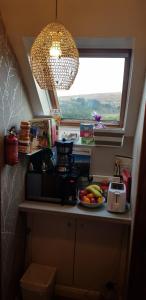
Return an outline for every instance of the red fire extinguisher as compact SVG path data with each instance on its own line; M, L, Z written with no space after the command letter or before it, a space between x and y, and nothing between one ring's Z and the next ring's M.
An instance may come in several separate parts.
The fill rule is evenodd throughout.
M9 132L8 135L5 136L5 163L9 165L14 165L18 163L18 139L16 135L15 127L13 127L7 132Z

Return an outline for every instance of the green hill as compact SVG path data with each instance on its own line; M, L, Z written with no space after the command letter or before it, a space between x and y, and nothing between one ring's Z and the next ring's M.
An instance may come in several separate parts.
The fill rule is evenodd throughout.
M117 121L119 120L120 110L121 93L98 93L96 94L83 95L75 96L77 95L71 96L64 96L58 97L63 118L68 119L84 119L82 120L92 119L92 115L93 111L95 111L99 114L101 115L103 120L110 120Z

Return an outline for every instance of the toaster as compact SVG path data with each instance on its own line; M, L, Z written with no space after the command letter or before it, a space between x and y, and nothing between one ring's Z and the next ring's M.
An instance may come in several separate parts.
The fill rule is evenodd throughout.
M110 182L107 197L107 210L111 212L117 212L122 213L120 212L125 212L126 204L126 187L124 183Z

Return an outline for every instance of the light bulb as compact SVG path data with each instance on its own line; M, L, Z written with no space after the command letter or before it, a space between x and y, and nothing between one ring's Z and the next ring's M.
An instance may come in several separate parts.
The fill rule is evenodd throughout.
M62 52L60 46L60 42L54 41L53 40L52 45L49 51L51 57L59 58L62 54Z

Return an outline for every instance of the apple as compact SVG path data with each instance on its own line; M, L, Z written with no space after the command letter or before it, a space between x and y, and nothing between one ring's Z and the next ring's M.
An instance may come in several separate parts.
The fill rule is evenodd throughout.
M97 198L94 197L90 198L90 203L94 203L95 205L96 201L96 199Z
M82 196L80 197L87 195L88 192L85 190L80 190L79 192L79 196Z

